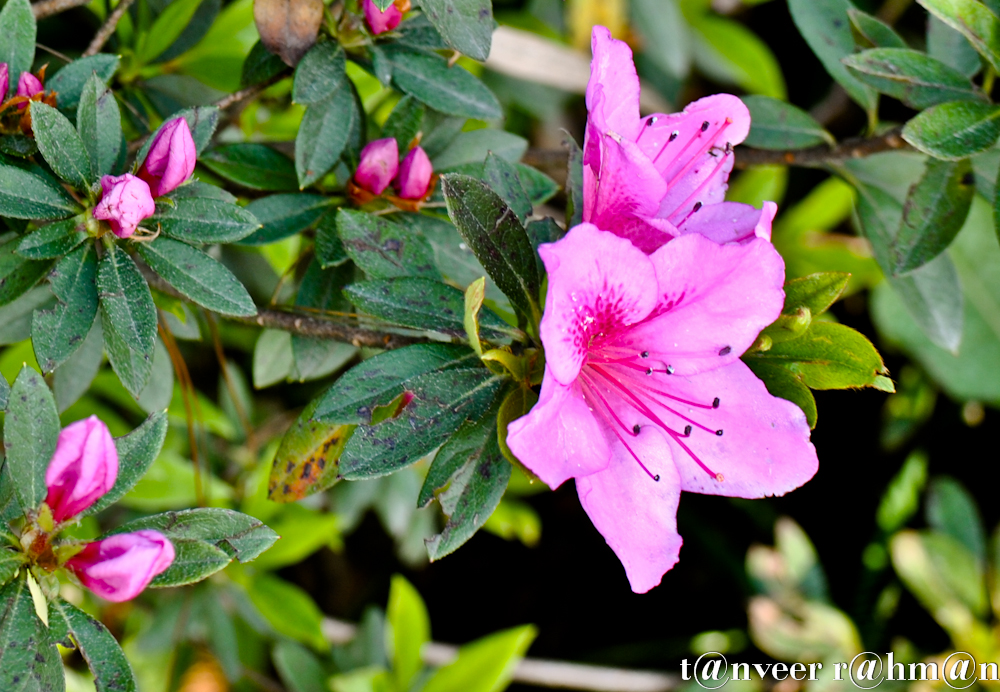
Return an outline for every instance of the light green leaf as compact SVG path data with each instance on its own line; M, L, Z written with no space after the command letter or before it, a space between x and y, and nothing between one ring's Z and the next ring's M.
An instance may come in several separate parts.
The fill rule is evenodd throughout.
M527 625L492 634L461 647L457 660L438 670L423 688L423 692L499 692L507 687L511 680L515 669L537 635L535 626Z

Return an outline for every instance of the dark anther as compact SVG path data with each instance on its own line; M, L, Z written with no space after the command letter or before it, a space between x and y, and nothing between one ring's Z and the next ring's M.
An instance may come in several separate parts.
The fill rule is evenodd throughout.
M961 183L966 186L972 185L975 181L973 173L969 172L964 175L962 179Z
M657 482L660 480L660 476L661 475L657 474L653 476L653 480Z
M649 353L648 351L644 351L640 354L642 358L647 358L649 357Z
M633 426L633 432L636 436L640 433L641 427L638 423Z
M651 126L657 122L657 117L653 116L647 120L646 126L648 127Z
M675 131L671 133L671 134L668 141L671 142L675 140L679 135L679 131Z
M723 435L723 431L722 429L718 429L715 434L720 437Z
M700 202L696 202L694 206L693 211L696 212L703 206L702 202L698 201Z
M666 373L671 376L674 372L674 368L672 365L668 365L666 369Z
M647 369L646 374L647 376L651 376L653 373L654 372L652 368L648 368L650 369Z
M685 438L690 436L692 431L692 427L691 425L687 425L684 429L684 434Z
M709 121L704 121L701 126L701 131L704 132L708 129L710 125Z
M730 351L732 350L730 346L726 346L721 349L718 353L719 356L725 356L732 352Z
M720 400L717 396L713 401L712 407L713 409L717 409L720 404Z

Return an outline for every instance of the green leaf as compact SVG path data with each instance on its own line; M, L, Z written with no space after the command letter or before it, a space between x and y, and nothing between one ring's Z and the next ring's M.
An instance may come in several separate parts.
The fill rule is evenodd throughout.
M138 688L130 665L118 642L103 624L83 611L61 599L50 601L50 627L54 636L64 642L70 637L93 674L97 692L133 692Z
M225 551L209 542L198 540L179 540L171 538L176 557L167 569L155 577L149 585L150 588L169 588L193 584L201 581L225 568L233 560Z
M50 286L58 301L52 310L35 311L32 322L32 342L37 360L43 372L50 373L67 360L82 344L91 330L98 310L97 269L97 252L93 243L86 243L58 262L49 277Z
M78 205L62 188L37 175L13 166L0 165L0 215L20 219L63 219L79 211Z
M166 238L160 238L153 242L140 244L139 252L145 262L158 274L185 296L200 305L224 315L245 316L255 315L257 311L255 304L244 286L226 267L203 252L184 243Z
M396 574L391 580L387 609L387 648L391 651L392 669L398 689L406 691L423 667L421 652L423 648L430 640L430 622L426 606L416 589L403 576Z
M6 410L10 392L10 387L5 377L0 373L0 411Z
M411 96L406 95L396 104L382 128L382 136L396 138L399 151L406 151L408 146L422 129L426 109L423 103Z
M288 68L280 58L266 49L261 41L257 41L250 50L242 65L240 85L243 88L263 83L278 76Z
M299 189L304 188L320 179L330 170L340 157L348 143L352 130L358 127L362 117L360 110L351 92L337 93L323 101L311 105L307 108L297 135L295 145L295 165Z
M136 57L141 64L149 64L179 38L194 16L202 0L172 0L159 15L144 36L140 39Z
M943 63L921 52L902 48L877 48L849 56L843 60L848 69L861 81L883 93L898 99L912 108L918 110L949 101L985 101L985 96L963 74Z
M524 224L532 212L532 205L521 183L517 168L509 162L491 152L486 155L484 166L484 178L491 189L499 195L516 215L520 223Z
M336 95L343 99L350 90L349 83L346 73L346 62L344 50L337 41L324 41L315 45L309 50L296 67L293 83L292 98L295 103L306 105L318 104Z
M963 34L975 48L992 66L996 70L1000 70L1000 19L983 4L974 0L918 0L919 4L944 23Z
M854 8L848 8L848 14L852 24L857 32L872 45L879 48L907 48L905 41L897 34L893 28L876 17Z
M38 152L37 146L33 137L19 134L12 134L8 135L0 135L0 152L19 158L26 158L32 156Z
M341 209L336 212L336 227L345 252L369 277L377 279L411 276L440 279L440 273L434 264L433 251L425 238L410 228L364 212Z
M449 68L446 60L442 57L419 50L399 46L387 51L393 70L392 81L403 92L413 96L437 111L451 115L488 120L500 118L503 114L499 103L487 87L469 72L457 66Z
M567 181L566 185L567 205L565 222L567 230L582 223L583 205L583 152L573 137L564 132L566 136L563 141L563 145L569 150L567 165Z
M174 113L148 138L140 149L136 159L136 166L140 165L145 159L158 133L172 120L179 117L185 118L191 132L200 163L205 163L205 159L201 155L210 142L219 122L219 109L214 106L198 106Z
M40 151L45 160L59 177L80 189L87 189L92 179L92 165L86 148L80 135L67 118L56 109L41 102L31 102L30 107L33 131Z
M232 243L247 237L260 227L260 223L250 211L226 201L201 197L178 197L175 191L174 206L163 202L157 203L155 215L150 219L150 224L156 223L163 234L190 243Z
M78 59L71 62L60 69L46 82L46 89L57 93L57 105L63 112L76 113L85 84L96 73L100 80L106 84L117 70L121 58L117 55L106 53L99 54Z
M21 578L11 582L0 589L0 689L21 692L65 692L65 675L62 662L51 631L37 616L32 596L25 579ZM21 0L11 0L19 5Z
M324 269L341 265L348 261L348 256L339 235L337 228L337 214L339 210L330 210L321 217L316 227L315 249L316 258L320 265Z
M241 143L220 146L206 153L198 161L213 172L234 183L253 190L276 191L293 191L298 189L294 163L287 157L266 145L254 143Z
M423 12L438 31L447 44L456 50L476 60L485 61L489 55L494 24L491 0L420 0L420 6Z
M48 271L52 265L52 261L38 261L25 258L15 253L19 243L19 238L15 237L0 246L0 306L9 304L31 289Z
M657 66L675 78L682 79L688 75L692 56L691 35L677 0L636 0L629 4L632 14L631 27L641 35L645 55Z
M794 21L803 37L823 64L826 70L869 115L870 120L877 109L878 96L875 91L855 78L841 61L854 52L855 45L848 14L853 5L849 0L789 0L788 4Z
M345 292L360 311L402 326L439 332L458 337L465 337L464 314L464 293L458 289L431 279L416 277L399 277L392 279L366 281L353 284L345 288ZM480 333L483 338L494 341L507 342L516 331L492 311L485 307L480 312Z
M927 457L925 453L917 451L909 455L900 470L893 478L885 490L877 511L877 522L883 533L890 534L902 528L916 512L920 504L920 498L927 479Z
M277 502L293 502L332 486L338 480L339 460L343 448L353 431L353 426L316 422L315 417L319 398L305 408L282 438L274 457L268 484L268 499Z
M814 429L817 423L818 412L814 396L808 386L803 383L797 374L780 363L775 363L746 354L742 359L756 376L764 382L767 389L770 394L796 404L804 413L810 429Z
M966 488L953 478L945 476L932 480L928 492L926 506L926 517L928 525L935 530L951 537L964 546L971 554L984 563L987 559L986 540L986 532L975 500Z
M282 640L277 643L272 651L272 661L282 681L290 692L328 692L327 682L328 674L317 658L305 648L294 642L286 640Z
M464 298L464 311L463 324L466 335L474 351L481 357L483 353L480 331L479 316L482 309L485 296L485 276L471 283L466 290Z
M121 116L114 94L96 74L92 74L83 89L78 107L76 120L79 133L90 159L92 180L99 180L101 176L111 173L119 157L122 140Z
M119 457L119 473L114 485L109 492L97 500L84 514L95 514L110 506L126 495L144 476L159 454L166 437L168 426L168 419L165 411L159 411L152 414L138 427L128 434L115 440L116 449Z
M509 685L516 667L538 634L534 626L527 625L493 633L460 648L456 660L436 671L421 692L501 692Z
M750 95L741 98L750 112L752 124L750 132L743 144L762 149L799 149L826 143L832 145L836 142L827 131L806 112L792 105L771 97Z
M359 364L339 378L331 388L319 398L313 419L328 423L359 424L371 424L374 407L387 404L412 386L413 380L428 373L456 368L468 368L478 362L478 357L466 347L441 344L419 344L381 353Z
M10 75L8 93L2 95L2 101L16 92L18 77L21 73L30 71L34 61L36 38L36 22L30 3L26 0L8 0L0 14L0 34L4 39L0 46L0 62L7 63Z
M0 548L0 586L3 586L10 582L20 570L24 567L25 561L25 555L6 546Z
M58 416L53 395L40 375L25 364L15 381L9 397L12 404L7 410L4 425L4 448L6 456L6 468L9 472L17 498L22 508L34 509L46 498L45 472L55 451L60 428Z
M962 339L964 320L962 285L954 264L948 255L943 254L918 269L901 276L889 280L890 285L902 301L909 315L915 319L924 333L933 343L946 349L952 353L957 353Z
M448 175L441 179L449 214L457 229L497 285L524 314L536 321L540 316L538 301L540 286L534 251L522 226L505 202L485 184L468 176Z
M920 113L905 125L902 134L905 140L921 151L937 158L948 160L958 160L990 148L1000 135L1000 107L992 104L966 101L955 101L934 106Z
M711 76L721 81L735 83L747 91L781 99L787 98L787 91L780 65L768 45L744 25L738 22L707 13L700 14L688 13L689 24L699 39L695 47L695 58L700 68Z
M0 345L16 344L29 338L30 334L32 314L35 309L51 307L55 299L46 283L28 291L20 297L7 305L0 307Z
M485 413L499 390L501 379L485 368L479 367L439 371L417 376L407 383L407 390L413 396L398 416L376 425L358 427L347 444L341 457L341 475L350 481L387 475L415 462L448 439L467 419L476 420Z
M944 251L961 229L967 217L975 190L972 168L968 160L953 162L928 159L925 172L920 181L912 186L903 209L901 225L897 233L890 243L889 250L893 263L893 274L897 276L923 266Z
M246 211L253 215L262 225L259 229L242 240L241 245L262 245L277 241L306 230L316 222L330 207L330 199L321 195L301 193L286 193L259 198L247 205Z
M840 297L847 285L850 278L850 274L839 272L820 272L786 282L784 287L785 295L785 301L782 313L788 315L794 314L802 307L808 308L813 317L826 312L833 303Z
M311 597L300 588L267 573L261 573L255 575L246 587L248 595L252 603L278 633L304 643L319 651L329 650L329 644L323 634L321 625L323 616Z
M117 246L113 244L99 262L97 284L99 293L105 344L110 364L128 391L137 397L145 386L151 372L153 351L157 320L156 311L148 285L129 256Z
M434 156L433 161L435 171L457 170L464 164L475 164L481 168L485 158L491 153L512 163L517 162L527 150L528 142L522 137L506 131L492 128L483 128L459 133L444 150Z
M39 260L60 258L73 250L88 238L86 230L86 219L79 216L70 219L49 224L44 226L22 238L16 250L16 254L29 259Z
M982 62L976 50L962 34L932 15L928 17L926 38L927 52L930 56L947 64L966 76L971 77L978 73L982 68Z

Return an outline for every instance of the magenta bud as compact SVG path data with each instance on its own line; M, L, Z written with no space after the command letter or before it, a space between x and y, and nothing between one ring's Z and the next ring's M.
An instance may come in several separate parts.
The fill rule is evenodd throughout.
M148 185L144 180L127 173L120 176L102 176L101 183L103 194L93 211L93 218L108 221L115 235L121 238L127 238L133 234L141 221L153 215L156 207Z
M433 172L433 166L425 151L417 145L409 152L400 165L398 174L395 183L400 198L407 199L422 199L427 193Z
M399 8L394 4L390 4L384 12L380 10L372 0L364 0L363 5L363 9L366 20L369 27L374 34L378 35L396 28L402 20L403 14Z
M130 533L117 534L89 544L79 553L68 560L65 566L75 574L83 585L105 600L116 602L131 600L144 590L154 578L168 568L175 558L175 551L171 542L160 532L146 529Z
M7 63L0 63L0 101L6 101L9 89L9 67Z
M119 461L115 444L105 424L95 416L67 425L59 434L55 452L46 471L45 481L48 489L46 503L52 511L53 519L58 523L77 515L89 507L112 488L118 475Z
M44 87L41 81L34 75L29 72L22 72L19 77L16 95L30 98L44 91ZM24 103L19 103L17 109L23 109L28 105Z
M147 155L138 172L137 176L146 182L154 198L167 194L177 188L191 176L195 167L197 154L195 144L187 121L182 116L169 121L157 132Z
M399 166L398 146L395 138L386 138L371 142L364 147L360 156L360 162L354 176L355 183L360 187L376 195L381 194L396 176Z

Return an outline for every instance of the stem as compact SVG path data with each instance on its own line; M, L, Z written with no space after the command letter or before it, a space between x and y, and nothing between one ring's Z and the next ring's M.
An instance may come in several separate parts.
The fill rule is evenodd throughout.
M43 0L32 5L32 11L37 21L73 8L89 4L90 0Z
M197 404L197 393L195 389L185 362L178 348L175 340L165 320L161 319L158 322L158 330L165 347L169 353L180 386L185 410L188 432L190 451L194 473L194 486L195 494L199 507L205 507L207 503L202 482L195 425L195 417L192 408L192 398Z
M895 128L875 137L848 139L833 147L822 145L806 149L788 150L763 150L744 147L737 147L735 167L741 169L761 165L783 165L807 167L819 167L856 158L861 158L886 151L901 150L910 150L910 146L901 136L901 128Z
M276 82L288 76L284 71L279 74L261 83L244 88L224 97L213 104L221 110L225 110L241 101L252 98L258 95Z
M118 5L98 31L87 49L83 52L82 57L89 57L97 54L115 31L118 23L135 0L120 0Z

